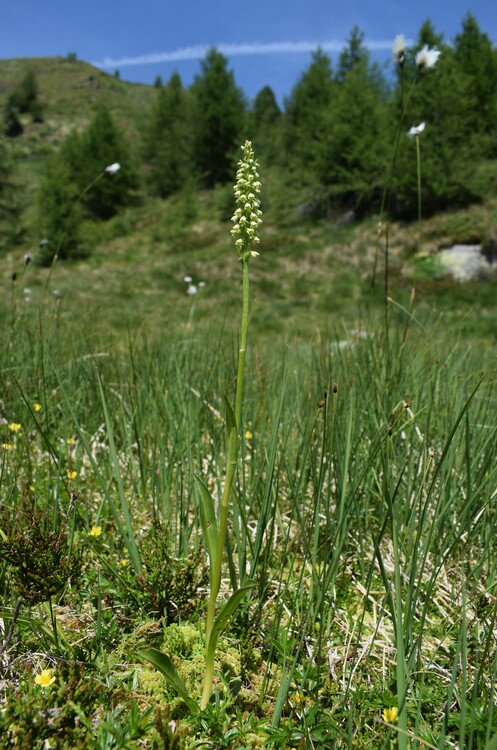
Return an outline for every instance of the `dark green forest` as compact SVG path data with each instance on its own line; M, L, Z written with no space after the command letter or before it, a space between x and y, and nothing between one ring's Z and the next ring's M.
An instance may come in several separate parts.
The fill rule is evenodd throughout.
M383 212L394 219L415 220L419 206L414 140L405 137L410 127L426 123L421 141L423 210L424 216L482 201L495 193L497 153L497 49L470 12L450 45L428 20L420 28L415 45L407 49L400 63L382 67L371 59L359 28L355 26L335 65L319 47L280 108L272 89L265 85L250 103L236 81L227 59L214 48L208 52L192 85L186 88L177 72L165 84L158 76L149 105L136 123L139 136L131 139L108 105L100 104L87 124L74 123L61 143L47 152L39 178L29 194L35 200L29 213L30 232L40 239L50 237L52 251L40 256L48 264L55 245L61 258L82 256L88 251L87 224L110 218L128 204L143 200L149 195L165 198L179 192L218 188L231 181L239 145L247 138L251 139L261 167L267 177L263 200L281 221L330 218L346 215L358 218ZM19 216L23 206L22 183L17 177L14 143L22 139L26 121L42 124L45 116L43 97L32 69L27 69L21 83L10 93L4 105L0 160L0 220L5 238L19 237ZM441 51L438 63L428 70L416 64L416 54L425 46ZM118 162L121 167L117 174L104 174L105 166ZM230 217L231 199L226 192L225 218Z

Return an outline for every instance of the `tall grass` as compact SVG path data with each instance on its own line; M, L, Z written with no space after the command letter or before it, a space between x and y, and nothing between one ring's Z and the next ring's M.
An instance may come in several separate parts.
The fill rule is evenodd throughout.
M332 747L400 742L398 746L490 748L497 730L494 707L496 602L495 513L497 431L492 364L460 340L452 342L428 320L394 319L386 350L382 326L370 317L361 336L275 343L261 335L248 353L242 452L222 590L227 594L247 575L256 579L256 592L225 635L223 651L238 641L242 670L236 678L240 704L250 711L252 732L263 723L267 744ZM129 342L127 353L74 345L70 328L23 328L2 364L3 444L1 472L1 531L6 545L27 531L26 505L56 523L75 504L69 544L85 558L85 569L53 597L55 617L63 637L55 644L45 605L28 606L24 599L4 654L4 672L15 684L22 672L21 661L52 666L58 675L66 658L87 661L94 680L107 674L115 681L122 670L110 655L119 647L126 666L123 679L148 702L170 695L164 685L149 691L146 668L130 664L125 641L160 613L138 609L136 581L152 579L152 562L143 560L143 537L156 519L169 531L174 552L170 561L186 559L201 545L201 523L194 495L193 474L207 475L214 497L220 485L224 460L223 394L233 382L230 330L220 346L216 327L185 339L181 334ZM221 654L218 666L228 682L220 682L203 724L189 720L192 739L218 737L214 705L230 727L235 715L230 706L230 670ZM20 595L14 567L4 555L2 566L4 640ZM89 605L97 629L81 624L75 632L63 624L68 611L82 615ZM382 710L395 705L399 714L390 729L382 723ZM188 681L187 660L171 651L178 674ZM93 542L89 531L96 525L104 529ZM116 629L115 612L123 612L121 626ZM17 433L8 429L14 422L23 425ZM77 470L77 478L68 479L68 468ZM203 600L202 584L195 596Z

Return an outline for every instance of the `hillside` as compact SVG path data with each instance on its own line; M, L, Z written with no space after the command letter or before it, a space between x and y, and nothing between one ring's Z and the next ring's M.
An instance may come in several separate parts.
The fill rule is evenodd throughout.
M33 70L36 76L44 115L44 122L38 125L30 123L26 117L26 129L22 140L29 149L42 142L47 146L58 146L72 127L82 127L88 123L98 106L104 104L110 108L117 121L131 138L138 139L137 126L140 116L153 100L155 90L149 86L124 82L84 62L60 57L47 58L29 58L0 60L0 108L3 108L9 95L19 84L28 70Z
M31 289L29 310L53 305L53 289L63 293L61 308L76 322L85 314L101 330L140 326L145 320L155 327L175 315L187 325L192 318L230 320L230 312L238 297L238 268L231 250L228 188L195 192L190 190L163 201L145 194L110 221L88 225L92 254L86 259L58 263L53 271L36 267L23 268L23 254L36 251L38 238L32 221L35 189L46 158L73 127L82 128L91 120L99 104L106 104L130 139L138 146L141 120L154 102L155 88L123 82L82 62L61 58L0 60L0 108L30 67L36 74L45 120L36 125L23 115L24 133L7 143L26 188L24 216L26 231L13 248L0 261L4 289L8 289L13 272L21 281L14 292L20 303L24 287ZM264 332L314 334L322 327L336 327L344 317L357 321L369 304L381 309L383 257L380 252L378 283L371 291L377 232L377 217L344 225L340 216L320 221L304 220L295 206L282 217L281 177L272 170L261 174L265 189L262 256L253 267L257 304L262 308L256 323ZM460 319L461 330L485 338L494 336L495 288L491 279L464 285L437 278L436 252L455 243L483 243L495 241L497 202L491 198L483 204L434 216L423 224L421 257L415 261L418 237L417 224L392 224L389 231L391 280L399 301L406 307L414 284L418 301L448 311L452 322ZM208 284L193 302L186 294L185 275ZM3 315L8 315L11 293L3 295ZM480 305L468 318L467 304Z

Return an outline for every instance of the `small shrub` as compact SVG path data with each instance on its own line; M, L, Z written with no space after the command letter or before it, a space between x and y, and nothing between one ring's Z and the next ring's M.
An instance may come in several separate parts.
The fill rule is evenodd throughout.
M139 610L157 617L163 617L166 624L176 623L182 620L193 620L204 606L202 591L208 580L207 569L199 552L182 559L174 558L170 534L160 521L155 521L147 534L138 545L142 564L142 573L137 575L131 569L122 574L124 586L124 596L128 602L139 603Z

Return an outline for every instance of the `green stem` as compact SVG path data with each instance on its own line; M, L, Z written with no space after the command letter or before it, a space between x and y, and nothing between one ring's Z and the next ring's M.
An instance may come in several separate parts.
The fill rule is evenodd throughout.
M215 649L211 648L210 643L211 635L215 617L217 597L220 589L222 562L222 555L224 548L229 506L229 497L235 473L236 463L231 462L228 456L228 463L221 505L219 528L218 545L214 573L211 585L210 593L207 612L206 633L206 658L203 687L201 702L201 711L205 709L208 703L212 691L212 687L214 671L214 665Z
M208 704L211 693L214 673L214 665L215 649L211 648L210 641L215 618L217 597L220 589L223 554L224 550L229 509L229 498L236 471L238 450L231 448L231 444L228 440L228 449L226 475L220 509L219 530L214 572L212 577L210 593L207 611L206 632L206 659L202 695L200 707L203 711ZM249 325L249 282L248 259L242 258L243 299L242 304L242 317L240 333L240 347L239 351L235 407L235 414L236 426L239 434L241 423L245 361L248 325Z
M235 410L235 417L238 430L241 428L241 421L245 364L246 349L247 343L247 336L249 321L249 272L248 259L242 258L243 299L242 306L242 316L240 332L240 344L238 364Z
M58 634L55 613L53 609L52 597L50 595L49 602L49 609L52 627L53 631L56 650L60 649L59 648Z
M64 225L61 238L52 259L52 262L49 269L45 283L44 288L47 289L51 278L59 257L67 232L68 227L76 208L89 191L96 183L99 180L107 173L104 170L98 174L96 178L89 183L79 195L73 204Z
M418 204L418 253L420 252L421 246L421 237L422 215L421 185L421 170L420 147L420 142L419 135L416 135L417 173Z

